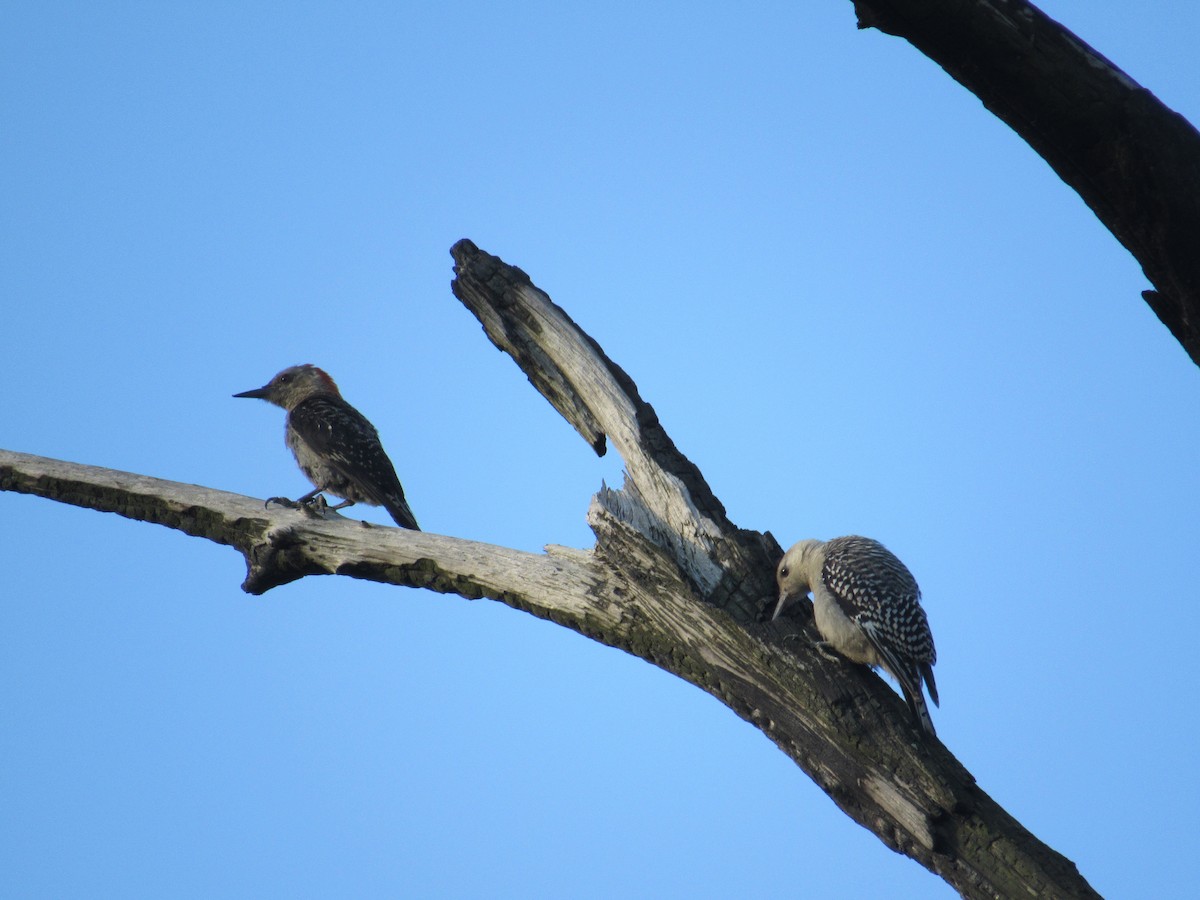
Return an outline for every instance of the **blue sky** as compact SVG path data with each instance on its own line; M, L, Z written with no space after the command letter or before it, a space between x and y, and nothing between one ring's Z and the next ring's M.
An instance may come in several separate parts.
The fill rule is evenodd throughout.
M230 398L294 362L319 363L378 427L425 529L535 551L548 543L590 547L584 511L599 482L620 483L620 458L596 459L451 295L449 246L464 236L525 270L627 370L741 527L772 531L781 542L859 532L884 540L918 576L938 648L939 734L987 791L1109 896L1166 896L1193 882L1196 845L1196 565L1200 373L1138 296L1149 285L1131 257L1026 145L937 67L900 40L855 29L851 4L476 4L9 4L0 15L0 268L3 447L266 497L308 489L283 446L280 410ZM849 821L768 740L712 698L641 661L494 603L318 577L252 599L238 590L244 563L229 549L117 517L0 494L0 867L11 895L24 897L623 896L951 896L947 886ZM1200 123L1199 9L1186 1L1139 8L1064 0L1041 5L1178 111Z

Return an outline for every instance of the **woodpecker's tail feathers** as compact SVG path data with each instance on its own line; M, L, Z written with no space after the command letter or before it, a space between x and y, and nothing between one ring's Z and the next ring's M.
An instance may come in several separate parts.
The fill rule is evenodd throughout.
M932 735L936 734L922 691L922 679L925 678L929 684L930 694L936 702L936 686L932 679L932 670L929 664L912 662L896 651L891 644L881 638L879 628L869 621L864 621L862 627L881 659L883 668L896 679L914 717L928 734Z
M927 706L923 694L918 690L915 694L903 687L903 692L914 717L929 736L936 736L936 732Z
M920 665L920 670L930 697L936 706L940 706L936 684L931 666L925 662Z
M383 504L395 522L400 527L417 531L421 530L412 512L405 499L401 498L397 500L391 499Z

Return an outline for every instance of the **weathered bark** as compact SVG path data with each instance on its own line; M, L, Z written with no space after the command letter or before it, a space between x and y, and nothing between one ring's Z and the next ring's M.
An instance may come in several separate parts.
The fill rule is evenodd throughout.
M974 94L1038 152L1136 258L1155 289L1141 295L1192 358L1200 365L1200 255L1195 248L1200 247L1200 132L1078 37L1023 0L853 0L861 28L871 27L904 38Z
M0 489L37 495L163 525L238 548L248 563L244 589L255 594L311 574L339 574L478 598L493 598L627 651L701 687L760 729L813 778L845 812L895 850L912 857L969 897L1096 896L1071 862L1037 840L977 786L971 774L937 740L924 740L898 696L866 668L840 663L814 652L806 614L779 627L759 621L774 592L773 567L781 552L771 535L736 529L696 468L678 451L629 377L520 271L462 241L453 248L457 274L453 291L478 317L494 342L507 351L598 453L610 439L626 462L627 480L622 490L600 489L587 514L598 541L592 551L552 547L537 555L438 535L368 525L337 516L275 507L239 495L20 454L0 451Z

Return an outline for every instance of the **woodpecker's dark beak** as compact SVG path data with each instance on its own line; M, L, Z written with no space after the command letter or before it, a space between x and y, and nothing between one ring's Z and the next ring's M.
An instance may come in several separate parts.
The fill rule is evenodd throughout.
M774 621L778 619L785 609L792 605L793 597L786 592L781 592L780 596L775 607L771 620Z
M249 398L266 399L267 386L243 392L232 395L235 398Z

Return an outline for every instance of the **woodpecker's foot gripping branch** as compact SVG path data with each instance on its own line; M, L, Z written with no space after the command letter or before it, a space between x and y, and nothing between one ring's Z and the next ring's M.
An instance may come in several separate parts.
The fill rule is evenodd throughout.
M281 496L267 498L263 507L268 509L273 505L295 510L301 510L313 518L328 519L332 513L349 504L341 504L334 506L330 506L323 494L318 493L314 496L293 500Z

